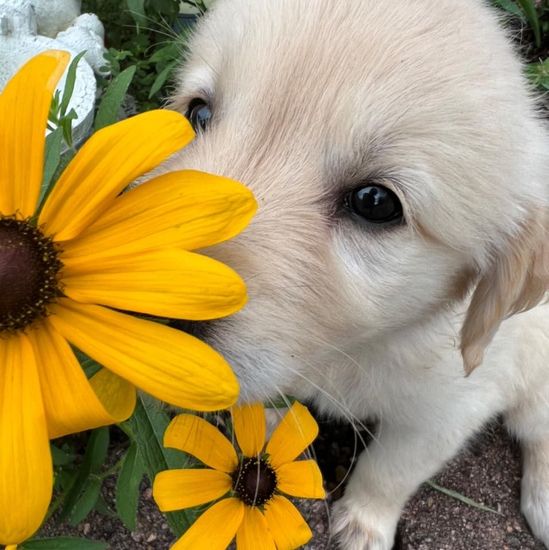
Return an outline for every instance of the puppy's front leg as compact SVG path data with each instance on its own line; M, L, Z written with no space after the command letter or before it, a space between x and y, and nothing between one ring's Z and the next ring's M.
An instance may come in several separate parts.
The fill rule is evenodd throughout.
M411 425L383 424L380 428L380 435L361 455L343 496L334 506L334 535L342 550L388 550L392 548L397 524L403 507L408 499L424 481L433 476L459 449L465 440L477 430L483 423L481 418L468 418L458 426L459 419L454 418L448 423L438 417L425 425Z

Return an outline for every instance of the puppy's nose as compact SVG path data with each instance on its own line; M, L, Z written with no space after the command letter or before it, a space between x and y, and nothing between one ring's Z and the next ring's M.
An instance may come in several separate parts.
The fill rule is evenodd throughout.
M203 340L206 338L208 331L211 322L207 321L196 321L178 320L174 320L169 323L170 327L180 330L197 338Z

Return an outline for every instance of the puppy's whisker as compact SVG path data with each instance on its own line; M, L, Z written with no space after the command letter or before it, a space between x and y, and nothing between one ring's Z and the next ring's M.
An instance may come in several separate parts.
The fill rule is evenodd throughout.
M286 368L310 384L313 388L321 393L333 404L335 405L355 431L363 447L367 450L367 445L359 431L357 430L356 425L357 425L369 435L372 439L377 441L376 435L357 417L344 404L326 390L298 371L287 364ZM294 356L299 360L308 365L310 368L314 369L316 367L302 357Z
M338 484L332 490L327 493L329 494L333 494L342 487L350 476L352 471L352 466L359 454L358 451L358 441L360 441L366 453L368 451L368 447L356 425L356 424L370 436L374 440L379 443L378 437L365 425L347 409L346 410L351 418L346 417L353 430L353 451L350 466L346 469L345 474ZM341 402L339 406L343 406ZM313 365L308 364L313 368Z

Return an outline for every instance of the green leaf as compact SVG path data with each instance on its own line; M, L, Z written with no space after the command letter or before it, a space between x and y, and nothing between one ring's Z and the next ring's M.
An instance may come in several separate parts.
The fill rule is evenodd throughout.
M82 495L88 491L88 487L90 483L90 476L99 472L104 464L107 454L109 442L109 429L105 427L92 431L86 450L83 461L78 471L78 473L72 485L67 493L59 519L60 521L73 516L73 513L78 505Z
M54 538L42 538L29 540L17 546L18 549L25 550L107 550L108 547L106 543L70 537L58 537Z
M133 532L136 528L136 519L140 485L145 473L145 469L136 444L132 443L124 459L121 470L118 477L116 491L116 508L118 515L128 529Z
M71 109L69 113L64 116L60 121L60 126L63 132L63 137L65 141L69 148L73 148L72 124L73 120L77 120L78 116L75 110Z
M139 396L134 414L129 420L120 425L124 431L136 445L148 476L152 483L156 475L161 471L176 468L182 468L189 465L191 459L183 453L170 449L163 448L163 435L170 421L169 417L162 409L158 402L147 396ZM167 521L175 535L179 536L188 529L195 519L196 512L189 510L166 514Z
M90 437L90 441L86 450L85 461L89 458L90 470L91 473L96 473L100 472L105 462L107 456L110 437L109 427L103 427L93 431ZM89 450L89 456L88 453L88 448Z
M85 55L86 51L83 51L76 55L73 59L68 67L62 99L59 108L60 117L64 117L68 108L74 89L75 84L76 80L76 74L77 66L82 57Z
M536 86L544 89L549 90L549 59L545 59L547 60L536 63L529 64L527 67L527 74L532 83Z
M40 203L49 193L53 178L61 161L61 157L63 138L63 129L60 126L48 134L46 138L46 145L43 180L41 187Z
M103 494L100 494L97 502L95 506L95 510L102 515L114 518L119 518L116 514L111 508L104 498Z
M55 466L66 466L73 463L76 458L76 455L72 453L69 453L61 449L52 443L50 443L50 448L52 456L53 464Z
M163 86L170 76L173 70L178 63L174 61L164 68L159 74L155 80L150 90L149 95L149 99L153 97Z
M176 40L158 49L149 57L149 61L154 64L165 61L176 61L180 57L181 51L180 44L179 46Z
M483 511L492 513L502 515L501 513L494 509L479 503L467 497L456 491L448 489L437 484L431 481L428 481L427 484L435 490L450 497L455 499L467 505Z
M96 131L117 121L120 109L129 86L135 74L136 66L130 66L113 79L107 88L98 109L94 126L95 131Z
M536 5L534 0L517 0L518 3L524 11L531 26L533 30L535 38L536 47L540 48L541 44L541 27Z
M76 154L76 150L73 148L71 148L62 153L53 177L50 183L47 188L42 187L41 192L41 197L38 209L37 208L36 216L37 218L41 211L49 195L54 187L55 183L59 176L64 170L74 157ZM62 135L63 133L63 129L60 125L54 132L58 129ZM46 142L47 145L47 139Z
M95 375L102 367L102 366L93 359L88 356L76 348L73 347L73 350L76 356L88 379Z
M102 483L102 479L97 477L90 477L87 481L81 494L71 511L69 523L71 526L75 526L85 519L88 515L95 507L99 499Z
M508 12L524 20L525 20L525 14L513 0L492 0L495 5Z
M147 19L145 11L145 0L126 0L128 10L137 24L142 26L147 23Z

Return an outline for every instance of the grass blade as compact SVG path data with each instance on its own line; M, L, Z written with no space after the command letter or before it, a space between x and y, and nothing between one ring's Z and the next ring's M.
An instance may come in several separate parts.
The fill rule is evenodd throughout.
M479 503L467 497L456 491L449 489L443 487L431 481L426 482L430 487L439 492L443 494L459 501L469 506L486 512L493 513L499 515L503 515L499 511Z

